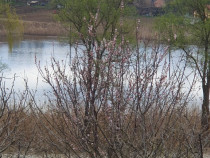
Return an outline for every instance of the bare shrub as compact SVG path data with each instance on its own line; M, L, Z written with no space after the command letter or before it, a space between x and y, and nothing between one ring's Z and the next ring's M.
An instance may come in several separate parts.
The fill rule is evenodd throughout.
M199 147L199 133L200 135L199 113L187 108L192 102L191 92L196 80L195 75L193 80L187 88L183 88L189 76L184 75L187 65L183 61L184 56L180 57L179 63L175 65L169 77L169 65L166 61L165 57L168 51L167 47L151 42L139 44L136 53L126 41L122 40L119 44L115 37L113 41L103 41L100 46L96 44L88 51L82 50L76 45L75 53L71 65L52 59L51 67L46 67L42 69L37 61L38 69L43 78L52 87L52 92L47 94L49 98L47 111L40 110L36 115L42 122L42 131L46 134L45 141L54 152L65 155L67 157L75 156L80 157L84 156L89 157L175 157L198 157L203 149ZM105 50L102 55L100 50Z
M0 154L4 152L10 148L15 142L17 137L17 133L18 127L22 119L20 116L20 112L22 111L24 106L22 106L22 104L24 99L23 98L17 101L14 95L15 95L14 90L12 85L11 89L6 88L5 84L4 77L0 77ZM14 76L13 85L14 83L15 78Z

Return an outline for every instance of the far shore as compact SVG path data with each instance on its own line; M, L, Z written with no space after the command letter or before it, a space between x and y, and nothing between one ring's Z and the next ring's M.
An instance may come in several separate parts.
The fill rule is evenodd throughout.
M61 37L68 37L69 32L68 31L61 23L57 22L49 22L31 21L25 21L23 20L24 33L22 34L25 36L29 36L39 38L48 38L54 37L52 38ZM149 24L149 19L145 18L142 18L143 20L141 27L140 36L141 39L154 39L154 34L153 23ZM6 36L6 32L2 24L0 24L0 38L4 38Z
M53 10L40 8L35 8L29 6L25 6L21 7L15 8L19 17L23 24L24 30L24 36L29 36L27 35L34 36L51 37L67 37L69 33L67 28L65 28L62 24L57 21L56 20L56 15ZM153 27L154 25L154 18L150 17L139 17L141 21L141 25L140 38L143 39L154 39L154 32L155 32ZM0 37L6 35L5 29L4 28L1 22L3 22L3 19L0 19ZM134 21L134 25L135 23L135 19L133 19Z
M65 36L69 33L68 32L62 25L62 24L55 22L44 22L28 21L23 21L24 33L24 35L42 36ZM2 24L0 26L0 35L2 36L6 36L6 32Z

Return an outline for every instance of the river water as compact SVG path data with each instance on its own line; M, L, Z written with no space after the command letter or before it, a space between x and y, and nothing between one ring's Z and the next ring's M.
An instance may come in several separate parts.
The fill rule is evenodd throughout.
M3 71L3 76L6 76L5 83L7 88L11 88L12 79L15 74L15 84L14 89L17 91L24 91L25 87L25 80L27 80L28 85L31 90L37 91L36 95L38 96L39 100L44 100L43 96L43 92L49 91L50 88L41 78L35 63L35 58L40 61L42 68L46 65L50 65L51 59L53 56L57 60L63 60L70 63L70 45L66 42L62 42L57 39L35 39L37 40L29 39L25 39L19 43L15 43L11 53L9 50L7 42L0 42L0 61L6 65L7 69ZM201 91L197 91L198 95L197 99L200 99L202 95ZM196 84L197 90L201 83ZM71 48L71 53L74 53L74 48ZM187 72L190 73L190 68L188 68Z
M8 43L6 42L1 42L0 45L0 59L1 63L5 64L6 68L3 72L3 76L6 77L5 82L7 88L11 88L12 79L15 74L15 82L14 89L17 91L23 91L25 88L25 80L27 80L29 88L33 90L37 90L38 91L37 96L41 97L43 93L41 92L47 91L49 90L49 86L45 83L42 80L38 71L37 67L35 63L35 58L41 63L42 67L45 65L50 64L50 61L53 56L56 60L64 60L68 62L69 62L70 46L65 42L60 42L59 40L55 39L43 39L35 40L27 39L25 40L24 40L19 43L14 44L14 46L11 52L10 51L8 47Z

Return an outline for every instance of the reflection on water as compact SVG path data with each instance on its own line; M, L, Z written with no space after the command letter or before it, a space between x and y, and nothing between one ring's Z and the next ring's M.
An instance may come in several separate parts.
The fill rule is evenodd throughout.
M20 91L24 90L25 86L24 80L22 79L27 79L29 87L29 88L34 89L38 88L37 89L37 90L42 91L49 89L49 87L43 82L41 82L41 79L37 80L38 76L40 79L38 72L35 62L35 56L38 62L39 61L40 61L42 66L46 65L47 62L48 64L53 56L56 60L64 60L69 61L68 56L69 58L70 49L69 45L67 43L63 43L59 42L56 40L25 40L17 44L15 44L13 48L12 52L9 52L8 45L7 43L0 43L0 56L1 62L7 65L8 69L4 71L4 75L8 78L12 78L14 75L17 76L15 82L15 90L20 90ZM12 80L6 80L6 86L9 88L11 85ZM37 85L37 81L39 82L38 87L36 87ZM41 95L40 91L39 94Z

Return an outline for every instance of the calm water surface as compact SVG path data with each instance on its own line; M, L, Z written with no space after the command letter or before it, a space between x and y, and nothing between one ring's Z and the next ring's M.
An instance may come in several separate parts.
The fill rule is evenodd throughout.
M33 90L37 89L40 96L42 96L43 92L49 90L49 86L45 83L42 80L38 72L37 67L35 63L35 56L38 62L39 60L40 62L42 67L44 67L44 65L50 64L50 61L53 56L56 60L64 60L69 63L69 57L70 49L69 44L53 39L47 39L49 40L44 39L46 40L24 40L19 43L14 45L12 52L10 52L8 48L8 44L5 42L1 42L0 45L0 61L8 66L7 67L7 68L4 72L3 76L4 76L9 79L5 79L6 86L7 88L11 87L12 77L16 76L15 82L15 86L14 87L16 91L23 91L25 88L25 84L24 79L26 79L28 83L29 88ZM38 84L37 83L38 80Z
M0 61L8 66L6 70L5 70L3 75L9 79L5 79L6 87L11 88L12 77L16 76L14 89L17 91L23 91L25 88L25 84L24 79L27 80L29 88L33 90L37 90L37 94L42 101L43 99L43 93L50 90L50 88L41 78L38 72L37 67L35 63L35 56L38 62L39 60L43 68L46 65L50 65L51 58L53 57L57 60L63 60L70 63L70 47L68 43L64 42L60 42L56 39L52 39L32 40L29 39L21 41L19 44L14 45L12 52L9 51L7 42L0 42ZM201 97L202 95L201 91L198 91L198 97ZM196 86L198 90L200 86L199 82ZM191 68L188 68L187 73L191 72ZM71 53L74 54L74 50L72 47ZM174 62L176 62L176 57L174 57Z

